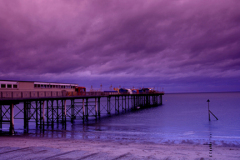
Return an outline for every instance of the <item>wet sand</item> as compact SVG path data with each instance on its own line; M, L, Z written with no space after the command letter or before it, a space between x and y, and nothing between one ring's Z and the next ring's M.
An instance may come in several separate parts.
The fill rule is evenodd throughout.
M39 138L33 137L11 136L0 136L0 159L12 159L10 160L19 159L99 159L130 159L170 159L177 160L181 159L188 160L205 160L209 159L226 160L235 160L240 159L240 147L234 147L212 146L212 151L210 151L209 145L178 144L163 144L141 143L134 143L106 142L100 141L80 140L53 138Z

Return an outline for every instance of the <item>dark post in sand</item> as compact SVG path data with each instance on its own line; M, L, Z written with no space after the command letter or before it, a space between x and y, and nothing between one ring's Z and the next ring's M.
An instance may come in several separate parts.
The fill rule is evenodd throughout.
M208 110L209 122L210 120L210 115L209 104L210 100L209 99L207 100L208 104Z

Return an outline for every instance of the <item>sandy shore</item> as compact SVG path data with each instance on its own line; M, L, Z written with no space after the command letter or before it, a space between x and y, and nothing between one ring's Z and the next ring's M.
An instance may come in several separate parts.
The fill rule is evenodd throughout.
M16 136L0 136L0 159L67 159L177 159L184 159L184 160L188 159L192 160L199 159L203 160L204 159L231 160L235 160L240 159L240 148L236 147L232 147L212 146L212 151L210 151L210 147L207 145L178 144L145 144L131 143L109 142L96 141L84 140L79 140L54 138L36 138Z

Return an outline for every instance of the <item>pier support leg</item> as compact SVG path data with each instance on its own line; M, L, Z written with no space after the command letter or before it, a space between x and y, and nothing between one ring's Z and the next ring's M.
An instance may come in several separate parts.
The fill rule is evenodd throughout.
M125 98L125 113L126 111L126 107L127 109L126 104L126 95Z
M160 95L160 103L162 106L162 95Z
M150 97L146 96L146 106L150 105L149 104L149 98Z
M129 109L129 95L128 97L128 111Z
M66 107L66 100L64 100L64 118L65 130L66 128L66 116L67 112Z
M65 101L67 100L61 100L62 106L62 112L61 110L62 114L62 124L64 124L65 120Z
M116 99L116 95L115 97L115 115L117 110Z
M111 113L110 106L110 101L111 97L107 97L107 112L110 116Z
M25 100L24 105L24 118L23 116L24 122L24 132L28 132L28 114L29 102L26 102Z
M56 111L57 118L56 116L57 120L57 123L59 123L59 100L57 100L57 113Z
M2 112L2 105L0 105L0 134L2 131L2 119L3 121Z
M86 110L85 109L86 114L86 119L87 121L89 116L88 111L88 98L86 98L86 106L85 104Z
M85 108L84 99L82 99L82 103L83 113L83 123L85 119Z
M39 105L40 119L40 130L42 126L42 103L43 102L39 101Z
M10 107L10 134L14 135L14 104L11 104Z
M72 124L75 118L74 113L74 99L71 99L71 120Z
M123 96L121 96L122 98L122 111L124 111L124 105L123 100L124 102Z
M61 100L62 104L62 125L64 125L65 130L66 128L66 100Z
M45 103L46 102L42 101L42 117L41 118L42 120L43 132L45 128Z
M135 100L136 96L133 96L134 100L134 109L136 109L136 98Z
M36 123L36 129L38 126L38 102L36 100L35 105L36 116L35 114L36 117L36 121L35 119Z
M142 96L143 101L142 99L142 105L145 106L145 96Z
M119 95L118 98L118 115L119 113L119 106L120 108L119 101Z
M100 105L100 96L98 99L98 116L100 119L100 110L101 112L100 108L101 110Z
M95 98L95 117L97 120L98 109L97 102L97 98Z
M148 104L150 107L151 103L151 96L149 94L148 98L149 96L149 102Z
M47 106L47 115L46 113L47 117L47 127L49 124L49 100L46 101L47 105L46 108Z
M152 96L149 96L149 104L151 107L152 101Z
M136 107L139 106L139 96L136 96Z
M53 124L51 124L53 128L54 124L54 106L53 105L54 101L52 100L51 99L51 103L52 113L52 122L51 123Z

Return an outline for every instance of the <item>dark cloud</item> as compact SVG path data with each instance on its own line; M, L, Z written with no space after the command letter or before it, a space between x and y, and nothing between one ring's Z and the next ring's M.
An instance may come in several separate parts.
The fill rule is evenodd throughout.
M88 85L93 84L99 85L100 83L131 86L141 87L143 84L151 86L163 86L171 91L178 90L180 84L186 86L186 81L189 86L186 90L201 90L198 86L203 86L218 79L219 83L215 83L220 89L213 87L205 90L225 90L232 80L234 85L240 86L234 81L240 77L240 4L239 0L211 0L207 1L197 0L177 0L171 1L163 0L113 1L109 0L99 1L84 0L80 1L74 0L67 1L63 0L56 1L50 0L37 1L25 0L14 0L12 1L0 1L0 75L1 79L37 80L48 81L59 81L81 83ZM221 80L229 84L220 83ZM234 90L240 90L239 86Z

